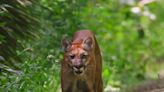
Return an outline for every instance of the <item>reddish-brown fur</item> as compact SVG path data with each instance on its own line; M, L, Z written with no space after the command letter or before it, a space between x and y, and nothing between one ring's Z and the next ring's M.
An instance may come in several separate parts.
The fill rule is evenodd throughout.
M61 70L61 82L62 92L103 92L103 88L102 75L102 59L99 47L96 40L94 35L91 31L87 30L83 30L81 31L77 31L74 35L73 40L69 49L64 55L64 60L62 61ZM84 48L84 44L83 41L89 38L90 38L91 38L93 42L92 43L93 46L91 50L87 50L88 54L89 52L88 59L88 64L86 65L84 73L81 75L75 75L72 70L71 66L68 64L70 63L68 57L69 52L73 50L76 51L78 52L76 53L80 53L80 51Z

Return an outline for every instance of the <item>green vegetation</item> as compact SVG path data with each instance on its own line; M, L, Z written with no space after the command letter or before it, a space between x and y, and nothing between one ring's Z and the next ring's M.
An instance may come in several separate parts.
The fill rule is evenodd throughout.
M130 86L134 86L143 82L146 80L154 79L158 78L158 73L164 65L164 31L163 33L164 25L164 8L162 0L151 2L144 5L136 0L130 0L134 3L127 2L126 0L54 0L34 0L36 1L28 0L1 0L0 3L0 92L37 92L58 92L60 89L60 63L63 57L63 53L61 49L61 44L60 44L62 36L67 35L71 38L75 31L83 29L91 29L95 34L101 49L103 58L103 73L104 89L107 85L111 85L112 87L124 89Z

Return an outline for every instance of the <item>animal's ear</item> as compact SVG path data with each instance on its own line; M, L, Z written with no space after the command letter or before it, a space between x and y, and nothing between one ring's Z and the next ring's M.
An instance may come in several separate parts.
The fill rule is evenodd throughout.
M67 52L71 46L71 40L66 37L63 37L62 41L61 44L62 42L62 47L65 52Z
M93 47L93 41L91 37L88 38L84 40L84 45L85 47L84 48L88 50L91 50Z

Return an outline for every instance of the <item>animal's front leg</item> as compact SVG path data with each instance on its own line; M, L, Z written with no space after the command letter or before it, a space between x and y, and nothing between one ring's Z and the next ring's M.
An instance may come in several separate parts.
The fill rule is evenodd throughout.
M73 82L72 78L64 77L69 75L65 74L63 74L62 77L62 86L61 84L62 88L62 92L73 92L73 86L74 88L73 83Z
M63 85L62 90L62 92L73 92L73 88L72 83L68 83L65 85Z
M95 92L93 88L93 82L91 81L87 81L87 86L89 91L87 92Z

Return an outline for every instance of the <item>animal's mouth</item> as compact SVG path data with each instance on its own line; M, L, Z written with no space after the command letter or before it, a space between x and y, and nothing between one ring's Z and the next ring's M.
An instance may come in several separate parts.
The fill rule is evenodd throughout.
M83 73L84 71L84 66L80 67L73 67L73 70L76 75L79 75Z
M76 74L80 74L84 71L77 70L79 71L75 71Z

